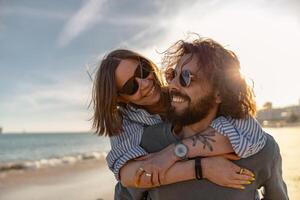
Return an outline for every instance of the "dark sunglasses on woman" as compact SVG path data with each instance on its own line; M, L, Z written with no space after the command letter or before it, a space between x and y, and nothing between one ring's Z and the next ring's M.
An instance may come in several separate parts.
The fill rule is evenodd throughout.
M144 79L148 77L153 70L149 63L145 61L141 61L138 65L133 76L129 79L119 91L118 93L121 94L131 95L135 94L138 90L139 88L139 84L136 79L137 78Z
M196 76L192 74L190 70L186 69L185 69L183 70L182 70L179 76L179 82L182 87L188 87L190 84L193 77L195 77ZM171 68L170 68L166 70L165 75L166 80L169 85L176 76L177 78L177 73L175 69Z

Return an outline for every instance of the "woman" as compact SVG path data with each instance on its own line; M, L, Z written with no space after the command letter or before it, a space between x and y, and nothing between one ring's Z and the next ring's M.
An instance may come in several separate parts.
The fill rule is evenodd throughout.
M111 52L103 59L96 74L93 90L93 104L94 108L93 125L99 135L105 135L110 137L111 144L112 148L107 157L108 166L114 173L117 179L121 181L123 185L127 186L144 187L152 187L187 180L185 175L179 175L175 168L180 164L172 157L168 157L173 150L173 145L153 155L149 155L140 145L141 138L145 127L155 125L162 122L165 118L166 109L169 103L168 95L164 90L165 86L159 75L159 71L153 62L137 53L132 51L119 49ZM225 154L234 152L241 157L247 157L256 153L262 149L266 141L264 133L254 119L244 120L235 127L234 119L228 120L223 117L218 117L211 125L218 132L214 140L217 142L212 143L214 151L207 149L200 148L190 157L199 156L211 156ZM212 172L221 164L215 165L211 164L210 166L216 166L211 168L206 177L214 177L209 179L219 185L241 189L253 179L253 174L249 171L241 168L227 160L221 157L217 157L217 161L213 158L205 158L207 162L224 163L220 165L226 173L218 174ZM239 131L248 125L259 130L257 135L251 136L251 130L248 135L239 135ZM238 135L240 139L238 142L233 140L235 135ZM233 178L229 177L232 172L239 174ZM140 156L147 156L137 160ZM228 127L231 128L228 136ZM226 126L226 131L221 125ZM255 141L253 137L259 138ZM237 172L244 172L240 174Z

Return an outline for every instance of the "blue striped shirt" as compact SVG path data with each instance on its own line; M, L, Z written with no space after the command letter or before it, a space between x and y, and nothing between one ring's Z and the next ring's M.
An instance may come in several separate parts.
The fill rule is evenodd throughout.
M143 133L144 127L153 125L163 122L158 114L152 115L143 109L139 109L128 105L126 108L121 108L123 113L123 130L119 135L110 137L111 149L106 158L108 166L113 172L117 180L119 180L119 172L123 165L125 165L128 161L148 154L144 149L140 147L140 143ZM255 154L261 150L266 143L266 136L260 125L254 118L240 119L234 119L230 117L218 117L211 123L211 127L213 128L221 134L228 137L236 154L241 157L245 158Z

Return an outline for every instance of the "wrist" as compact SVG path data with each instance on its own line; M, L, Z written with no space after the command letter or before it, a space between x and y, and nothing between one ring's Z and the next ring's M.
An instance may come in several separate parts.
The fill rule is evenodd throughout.
M175 152L176 144L171 144L173 145L170 145L169 153L171 160L173 160L175 162L179 161L180 160L181 160L176 154Z
M176 159L177 161L184 160L188 159L188 154L189 150L188 146L181 141L180 141L176 144L175 144L173 153L176 157Z
M202 158L201 160L202 172L202 176L203 180L204 178L208 178L206 176L207 169L206 171L207 167L207 164L208 166L207 159L209 158Z
M203 176L202 171L203 173L202 167L201 160L202 162L202 157L197 157L193 160L195 160L195 175L197 180L202 180L203 178Z

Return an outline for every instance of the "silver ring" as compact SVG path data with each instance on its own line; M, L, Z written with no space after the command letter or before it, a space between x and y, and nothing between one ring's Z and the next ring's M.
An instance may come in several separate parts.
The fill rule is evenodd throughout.
M146 176L151 177L153 175L150 173L145 173Z

